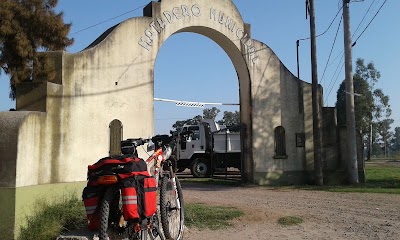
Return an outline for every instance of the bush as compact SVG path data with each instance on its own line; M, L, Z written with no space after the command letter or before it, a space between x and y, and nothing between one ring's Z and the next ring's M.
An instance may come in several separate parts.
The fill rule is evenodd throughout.
M60 234L84 227L85 227L87 223L84 206L82 202L75 193L73 194L64 195L61 200L50 203L48 200L43 199L37 200L33 215L27 218L26 224L21 227L19 236L18 237L19 240L37 240L56 239Z

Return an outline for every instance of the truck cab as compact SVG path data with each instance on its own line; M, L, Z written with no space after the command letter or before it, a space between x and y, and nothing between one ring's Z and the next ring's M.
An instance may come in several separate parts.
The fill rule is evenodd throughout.
M184 125L180 132L178 134L176 154L178 161L177 163L178 171L182 171L189 167L194 177L208 177L219 167L235 167L240 168L240 133L230 133L228 129L222 129L215 121L208 119L204 119L201 123L194 125Z

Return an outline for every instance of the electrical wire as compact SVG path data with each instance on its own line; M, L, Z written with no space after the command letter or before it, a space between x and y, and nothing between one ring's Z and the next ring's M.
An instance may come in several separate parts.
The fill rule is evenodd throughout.
M318 37L319 37L325 34L331 27L333 23L336 19L343 7L343 5L338 11L328 27L324 32L318 35L315 36ZM306 38L298 39L298 41L301 41L310 39L312 37L308 37Z
M370 25L375 18L379 13L383 6L386 4L387 0L385 0L376 13L373 17L368 24L357 38L352 45L352 47L355 46L360 37L361 37Z
M364 21L371 8L376 0L373 0L370 5L363 17L356 29L352 36L352 38L353 38L355 34L356 34L359 29L361 25Z
M87 30L97 26L105 23L120 17L130 13L136 11L145 7L147 5L144 5L129 11L121 14L117 16L111 18L98 23L85 28L77 31L71 34L71 35L75 35L76 34Z
M326 97L326 101L325 101L326 103L328 99L333 89L333 88L337 81L338 77L339 76L341 71L342 71L344 64L344 53L343 51L341 60L337 66L337 67L329 84L328 83L328 87L329 91ZM340 66L342 66L340 71L338 72ZM335 77L336 73L337 75L336 80ZM335 78L335 82L334 80Z
M342 16L341 18L335 35L335 37L330 51L329 56L324 69L321 80L320 81L321 85L323 84L324 78L329 62L330 59L337 39L338 34L343 18Z

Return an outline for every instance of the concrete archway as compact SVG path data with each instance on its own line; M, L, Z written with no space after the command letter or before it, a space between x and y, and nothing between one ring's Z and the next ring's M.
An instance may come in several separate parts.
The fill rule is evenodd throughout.
M226 52L236 69L239 81L241 122L246 125L245 143L243 147L244 177L248 182L258 184L301 183L310 177L309 172L313 170L313 156L311 86L292 75L268 46L251 38L250 25L246 24L235 6L230 0L213 1L211 5L209 0L165 0L151 3L144 9L144 17L129 19L108 30L83 51L73 54L62 52L47 52L58 72L53 79L37 79L32 83L26 83L17 87L17 112L0 112L0 179L0 222L6 222L0 229L0 237L11 235L3 229L14 229L28 212L22 205L29 208L35 199L26 197L27 193L46 196L63 191L65 183L81 190L86 180L86 167L94 161L109 154L109 123L114 119L120 120L124 127L123 137L147 137L153 134L154 110L154 65L160 47L171 35L181 32L192 32L201 34L213 40ZM274 129L278 126L284 127L286 135L286 157L282 159L276 156L274 144ZM301 140L304 144L297 146L295 136L304 136ZM14 204L8 204L11 197Z

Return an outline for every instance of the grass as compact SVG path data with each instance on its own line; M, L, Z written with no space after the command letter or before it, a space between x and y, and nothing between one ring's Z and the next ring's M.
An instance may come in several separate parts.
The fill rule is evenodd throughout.
M225 228L231 226L230 220L237 218L245 214L241 211L233 207L217 206L212 206L196 203L191 204L185 204L185 224L189 227L195 227L201 229L206 229L206 228L214 230Z
M281 225L286 226L290 226L297 225L303 223L303 219L299 217L295 216L285 216L287 217L283 217L279 219L278 218L278 223Z
M62 197L60 201L51 203L43 199L37 202L34 215L28 218L24 227L21 227L18 240L31 240L54 239L61 234L73 230L86 227L86 218L82 201L74 194L70 194ZM300 189L329 191L336 192L357 192L380 193L400 194L400 167L374 162L368 162L366 168L366 184L362 186L325 186L321 187L311 186L302 186ZM216 229L225 228L231 226L231 220L244 215L242 211L232 207L218 206L212 206L196 203L189 203L185 205L185 224L189 227L195 227L201 229ZM191 179L187 182L199 182L207 184L214 184L232 186L241 186L240 182L221 179ZM299 224L304 220L295 216L287 216L278 220L279 224L287 226Z
M76 194L71 194L63 197L60 201L51 203L43 199L37 202L34 213L31 217L27 218L27 224L20 229L18 240L36 240L55 239L62 234L76 229L85 228L87 223L83 203L81 200L76 197ZM194 203L194 204L189 203L185 205L185 224L189 227L196 227L200 229L212 229L214 230L224 228L231 226L230 220L245 215L242 211L232 207L216 206L211 206L203 204Z
M76 229L85 227L87 223L83 204L81 200L73 193L63 196L61 200L54 202L50 202L44 199L42 199L36 202L35 210L33 215L27 218L26 224L20 229L20 233L17 240L35 240L56 239L61 234Z
M383 162L377 161L367 162L365 172L366 178L366 182L367 183L353 186L342 185L328 186L317 187L319 186L302 186L298 188L304 189L311 190L318 190L334 192L350 192L373 193L381 193L396 194L400 194L400 167L395 165L390 165L387 161Z

